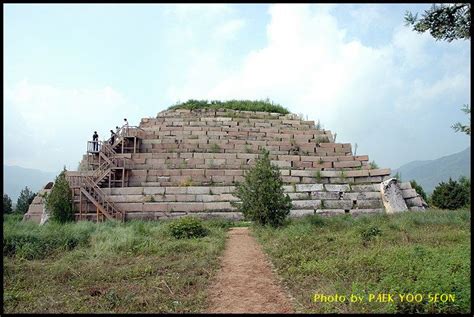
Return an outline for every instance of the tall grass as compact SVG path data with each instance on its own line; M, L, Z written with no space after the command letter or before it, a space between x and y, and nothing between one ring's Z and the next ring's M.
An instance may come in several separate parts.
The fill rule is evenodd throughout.
M4 308L6 312L50 312L55 313L70 312L199 312L206 308L207 285L219 266L218 256L223 252L225 237L225 226L204 223L210 234L204 238L184 239L176 239L171 235L169 226L174 222L131 221L126 223L110 221L102 223L81 222L62 225L52 223L41 226L31 223L19 222L4 218Z
M392 215L384 214L358 217L342 216L326 218L313 216L291 221L282 229L254 227L253 230L295 298L302 311L314 313L395 313L419 312L426 313L465 313L470 311L470 210L446 211L440 209L423 212L408 212ZM421 303L401 301L399 297L394 297L394 302L368 302L368 294L388 294L418 293L425 294ZM315 293L330 295L336 294L348 296L354 294L364 297L365 301L361 303L340 302L326 303L312 300ZM455 302L428 302L428 293L451 294L455 296Z

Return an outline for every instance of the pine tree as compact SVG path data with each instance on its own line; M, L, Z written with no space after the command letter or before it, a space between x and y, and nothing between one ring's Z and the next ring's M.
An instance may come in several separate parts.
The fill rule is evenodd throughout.
M63 223L69 221L74 221L74 210L73 206L72 193L68 183L66 179L65 174L66 170L64 170L56 177L54 185L49 194L46 198L46 207L50 214L51 220Z
M289 196L284 194L283 189L283 184L280 172L277 166L271 164L268 151L264 150L257 161L255 166L246 173L244 182L237 185L236 195L241 201L241 203L235 204L240 212L242 212L246 218L257 222L262 225L268 224L274 227L281 226L291 210L291 200Z
M12 208L12 201L10 197L6 194L4 194L3 197L3 213L6 214L11 213L13 211Z
M33 200L36 195L35 193L34 193L26 186L21 192L19 197L17 201L16 210L16 212L23 214L25 214L28 210L29 206Z

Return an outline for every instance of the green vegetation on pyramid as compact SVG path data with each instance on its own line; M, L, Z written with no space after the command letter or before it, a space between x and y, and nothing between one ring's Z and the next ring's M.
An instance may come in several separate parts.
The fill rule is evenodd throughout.
M256 101L248 100L236 100L222 101L214 100L210 101L204 100L192 100L192 99L185 102L174 105L168 108L167 110L185 109L189 110L206 109L224 109L246 111L254 111L287 114L291 113L287 109L280 105L272 102L268 100L260 100Z

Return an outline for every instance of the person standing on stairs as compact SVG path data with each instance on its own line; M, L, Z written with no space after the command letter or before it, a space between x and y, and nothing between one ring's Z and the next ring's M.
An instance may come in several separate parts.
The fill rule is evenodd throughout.
M94 131L93 138L93 151L97 152L98 150L98 136L97 131Z
M110 143L111 146L113 146L115 142L115 138L116 134L113 130L110 130L111 134Z
M124 118L123 134L123 136L127 136L128 134L129 123L128 122L126 118Z

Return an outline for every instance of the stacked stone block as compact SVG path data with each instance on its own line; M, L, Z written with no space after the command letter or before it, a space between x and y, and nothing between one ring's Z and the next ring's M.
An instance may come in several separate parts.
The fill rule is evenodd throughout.
M130 158L128 187L104 189L116 206L127 213L126 219L160 219L192 214L204 217L225 217L238 219L242 217L231 203L238 200L233 194L236 183L242 182L246 171L254 165L261 150L268 149L271 161L280 168L285 191L293 201L292 217L310 214L332 215L348 213L354 215L384 211L379 184L390 176L390 169L371 169L368 155L353 155L350 143L335 143L331 131L317 129L313 121L303 120L293 114L285 115L270 113L242 111L190 110L174 110L159 113L157 118L143 118L139 126L145 131L145 137L142 141L139 153L123 155ZM410 209L423 209L423 201L409 183L402 183L403 196ZM91 203L91 216L95 210Z

